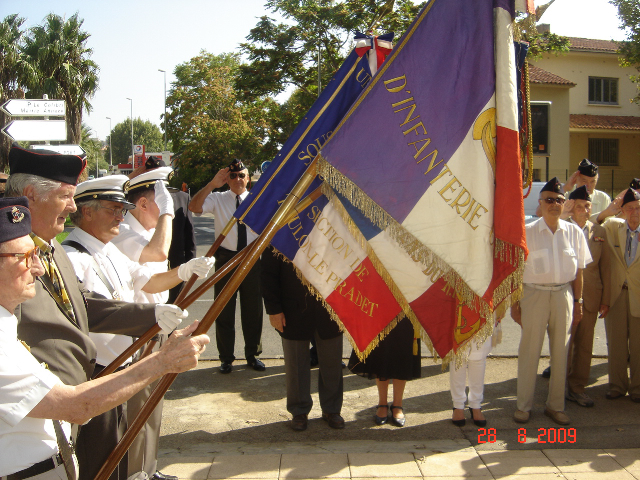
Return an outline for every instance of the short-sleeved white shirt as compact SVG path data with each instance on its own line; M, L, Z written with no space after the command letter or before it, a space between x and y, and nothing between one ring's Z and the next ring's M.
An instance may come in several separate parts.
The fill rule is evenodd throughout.
M139 263L141 253L144 248L150 241L153 236L155 229L146 230L132 214L128 214L120 225L120 233L111 241L118 249L132 261ZM168 301L169 293L168 291L152 294L139 290L135 292L134 299L135 303L165 303ZM168 272L168 260L161 262L148 262L140 264L149 269L151 274L160 273Z
M577 225L560 219L555 233L551 232L543 217L525 226L527 245L529 252L525 266L523 277L523 283L542 284L564 284L574 280L578 269L583 269L587 264L591 263L592 259L584 233Z
M218 237L233 215L236 209L236 194L229 190L222 192L213 192L207 196L203 204L203 212L195 215L199 216L203 213L210 213L214 215L215 223L215 236ZM221 245L222 247L232 251L237 251L237 223L230 231ZM247 226L247 245L259 236ZM245 200L250 192L246 191L240 195L241 202Z
M112 298L112 294L96 272L92 258L118 294L121 301L134 302L135 293L141 290L151 278L152 272L146 267L132 261L110 242L106 244L79 228L75 228L69 235L66 240L78 242L90 252L91 256L67 245L63 245L78 277L89 291L97 293L107 298ZM90 332L89 335L96 345L97 351L97 363L104 366L109 364L134 342L131 336L104 333L94 333ZM129 358L124 364L131 363Z
M0 305L0 476L5 476L25 469L58 453L57 443L52 421L27 417L28 413L45 397L54 386L61 383L54 374L41 365L17 339L17 318ZM66 436L70 434L69 424L62 422Z

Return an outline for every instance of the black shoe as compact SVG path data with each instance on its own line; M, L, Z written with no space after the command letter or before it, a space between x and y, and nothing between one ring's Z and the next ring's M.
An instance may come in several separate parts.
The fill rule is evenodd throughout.
M381 417L377 416L377 411L375 416L374 414L374 420L376 425L383 425L387 423L388 421L388 412L389 406L387 405L379 405L375 408L387 408L387 415L383 417Z
M307 429L308 419L308 418L307 414L301 414L294 416L291 421L291 428L295 431L303 431Z
M486 419L484 420L476 420L473 416L473 411L471 407L469 407L469 410L473 421L476 426L481 427L485 427L487 423Z
M345 425L344 419L337 413L322 413L322 417L328 424L331 428L338 429L344 429Z
M176 476L164 474L160 471L156 471L151 477L151 480L178 480L178 477Z
M255 358L249 359L247 361L247 365L257 371L265 371L266 367L264 363L258 359L254 357Z
M550 366L543 370L543 371L541 375L544 379L545 378L549 379L551 375L550 372Z
M390 407L391 413L390 420L392 424L398 427L403 427L405 424L405 417L397 418L393 416L393 409L398 409L402 411L403 411L403 407L391 405Z
M222 362L219 370L221 374L227 374L231 373L232 369L232 363L230 362Z
M454 425L458 427L462 427L465 426L466 422L465 418L463 418L459 420L451 420ZM454 411L457 409L453 408ZM464 413L464 409L462 409L463 411Z

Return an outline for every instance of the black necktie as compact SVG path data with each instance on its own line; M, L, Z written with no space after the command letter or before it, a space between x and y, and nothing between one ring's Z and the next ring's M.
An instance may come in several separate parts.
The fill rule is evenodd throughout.
M237 251L242 250L247 244L247 237L246 226L242 223L238 221L237 230L238 237L237 240ZM236 197L236 207L237 209L240 205L241 202L239 194Z

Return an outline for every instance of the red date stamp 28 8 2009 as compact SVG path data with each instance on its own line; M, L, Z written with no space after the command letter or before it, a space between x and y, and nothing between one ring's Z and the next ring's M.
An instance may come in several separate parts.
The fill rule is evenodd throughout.
M576 443L577 439L576 428L563 428L537 428L537 443L542 444L547 443L551 444L560 443ZM497 433L495 428L478 428L478 443L493 443L497 441ZM527 429L521 427L518 431L518 435L517 439L519 443L527 443Z

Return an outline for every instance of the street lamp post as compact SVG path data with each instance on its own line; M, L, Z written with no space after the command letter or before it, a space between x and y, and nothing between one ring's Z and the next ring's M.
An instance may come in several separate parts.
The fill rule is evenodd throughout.
M135 160L134 147L133 126L133 122L132 103L132 99L128 97L127 96L127 100L129 100L131 105L131 113L130 117L131 123L131 137L132 157L132 167L134 166Z
M166 71L161 69L158 69L158 71L163 73L164 75L164 151L167 151L167 121L166 100Z
M111 121L111 117L106 117L107 120L108 118L110 125L109 142L110 160L110 166L112 166L112 134Z

